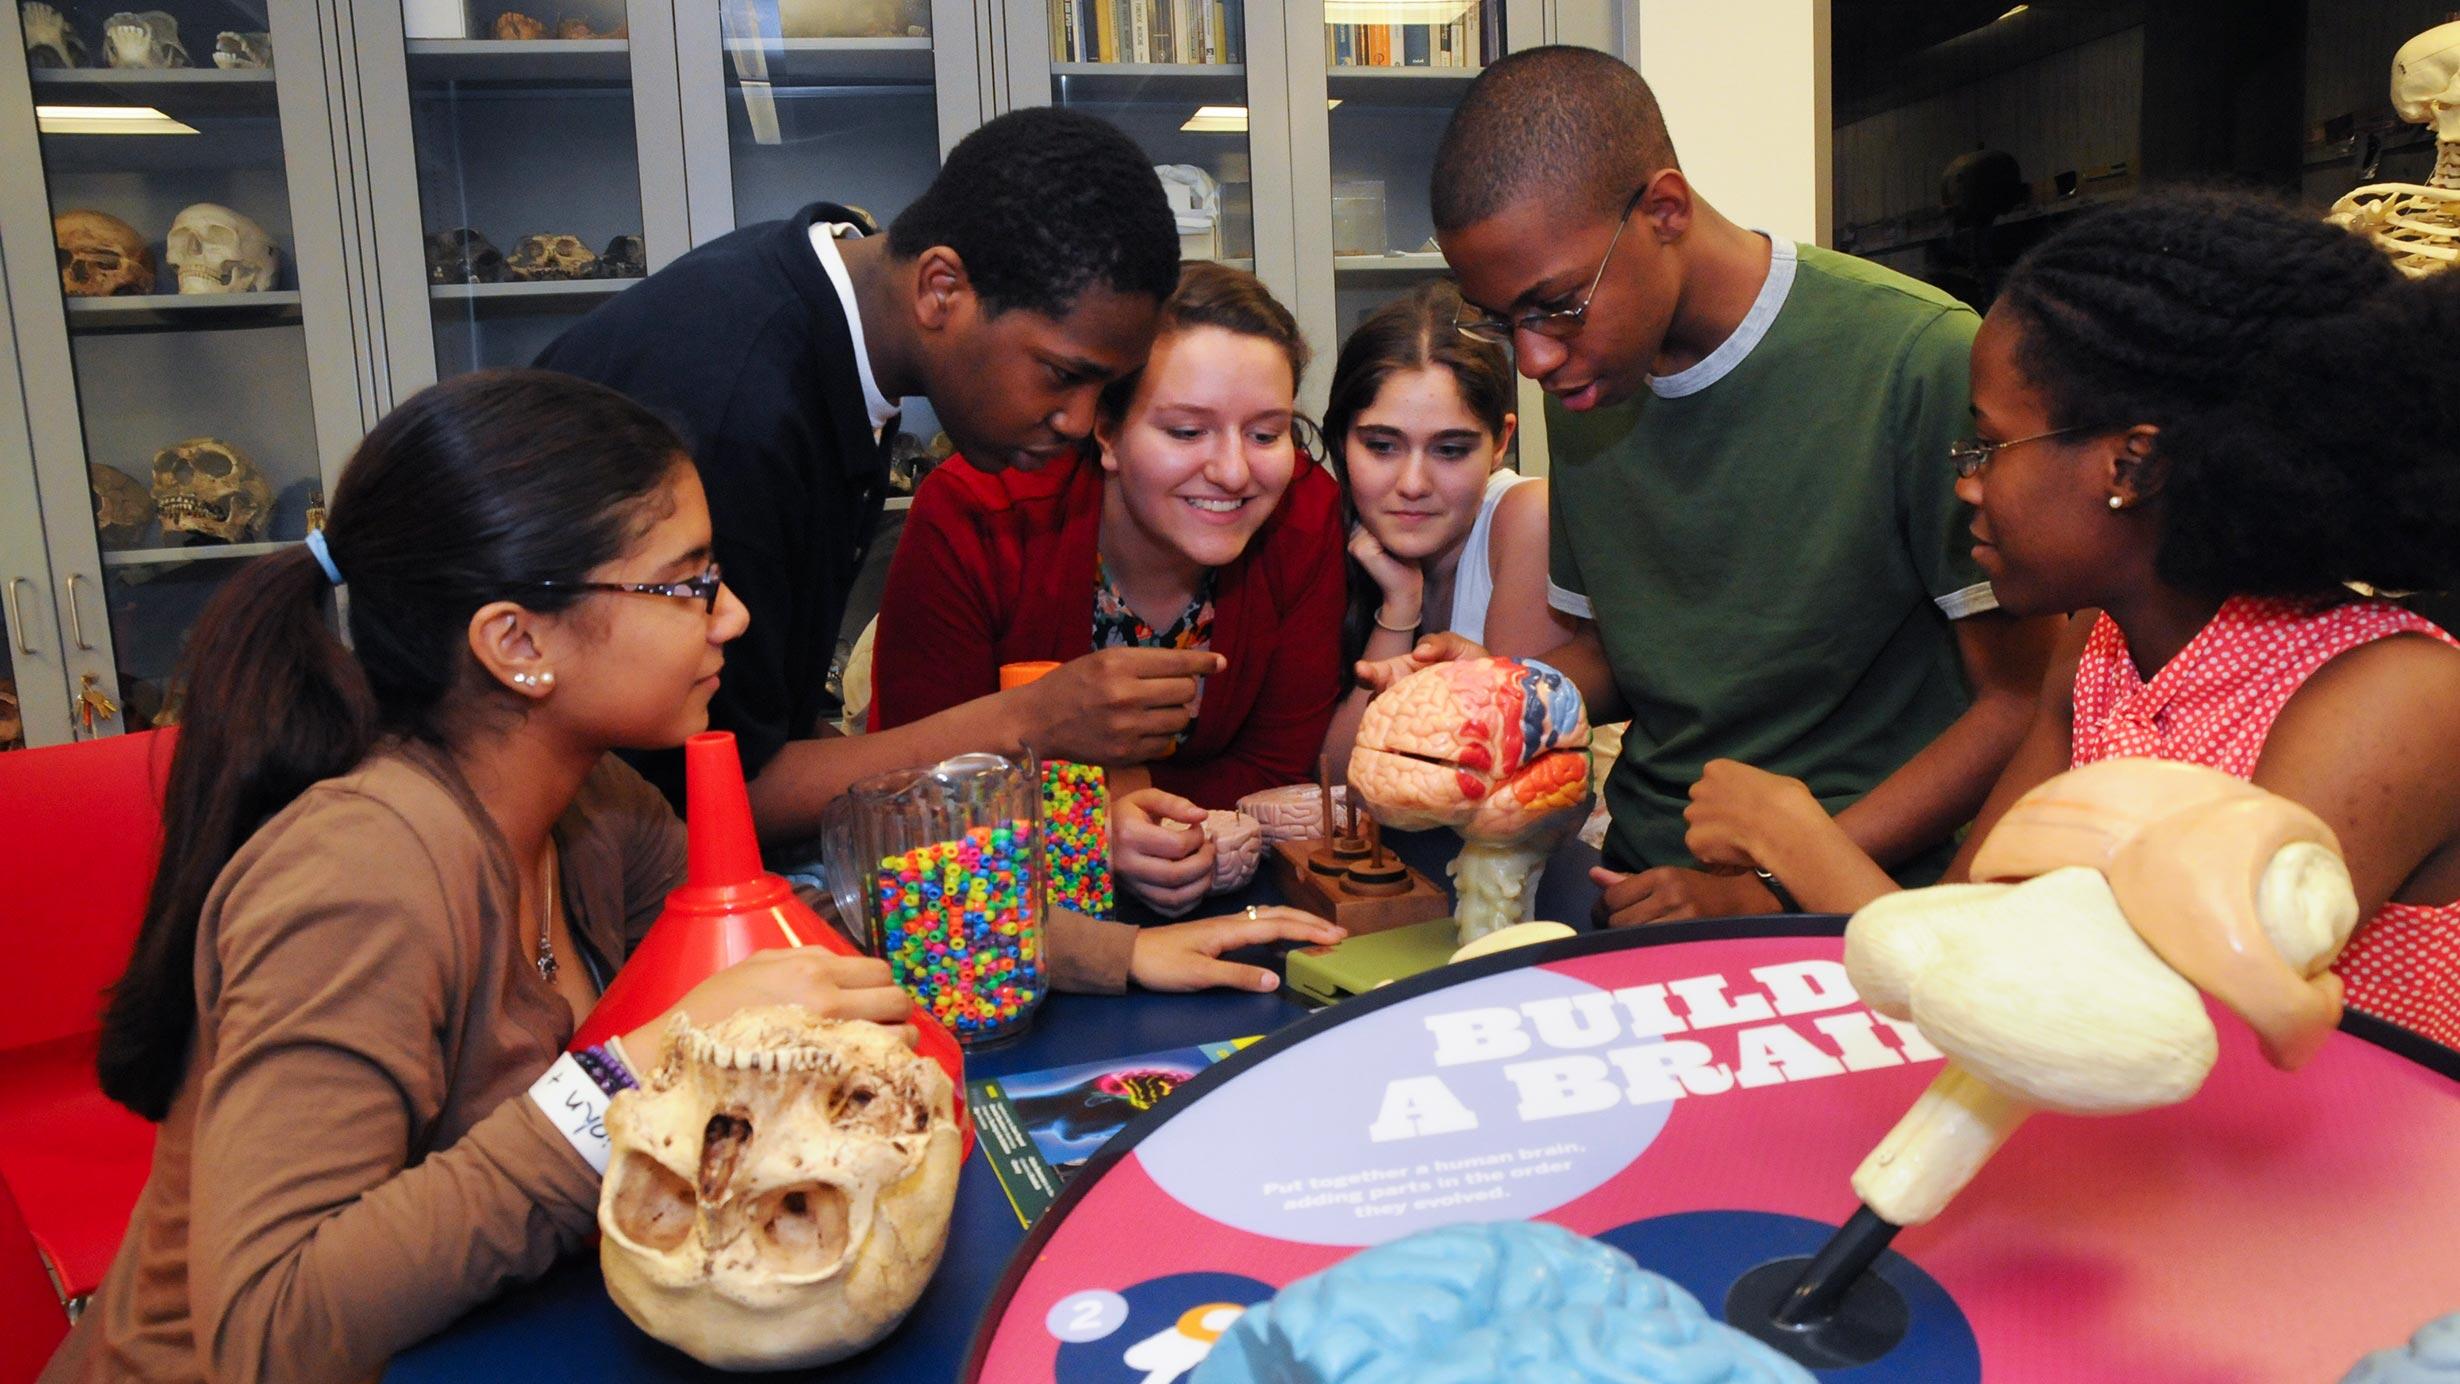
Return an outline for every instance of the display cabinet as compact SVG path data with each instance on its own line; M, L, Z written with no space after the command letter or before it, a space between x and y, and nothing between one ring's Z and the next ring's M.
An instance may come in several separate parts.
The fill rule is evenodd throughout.
M107 3L14 6L6 22L23 54L0 60L0 142L13 175L0 190L0 219L30 474L13 485L40 516L40 578L22 518L6 530L12 659L49 664L41 637L54 635L66 701L23 687L35 742L144 726L164 716L185 634L204 603L242 560L299 540L315 520L332 467L355 438L358 419L338 403L350 393L348 331L333 299L340 284L322 93L307 70L294 76L276 55L318 52L322 39L305 0L165 0L165 8L132 16ZM29 608L41 586L51 619Z

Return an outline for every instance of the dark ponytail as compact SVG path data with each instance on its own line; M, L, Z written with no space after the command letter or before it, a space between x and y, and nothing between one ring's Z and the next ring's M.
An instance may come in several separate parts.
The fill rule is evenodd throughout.
M1358 416L1373 403L1391 375L1434 365L1450 371L1467 410L1498 440L1517 397L1512 365L1501 346L1468 336L1457 327L1463 304L1457 286L1448 279L1432 281L1374 311L1347 339L1338 356L1325 410L1322 437L1328 463L1341 486L1345 530L1359 522L1345 457L1347 438ZM1343 624L1343 666L1347 671L1364 653L1382 597L1381 588L1354 558L1346 558L1349 601Z
M2162 507L2157 569L2165 582L2195 593L2333 598L2348 581L2391 590L2448 591L2460 577L2460 393L2449 388L2441 347L2460 338L2460 274L2410 281L2371 243L2298 209L2245 193L2176 189L2139 197L2086 217L2035 247L2010 274L1996 305L2018 323L2018 365L2049 400L2053 427L2157 425Z
M199 914L225 867L251 835L315 782L350 771L386 735L446 746L489 713L496 697L467 650L467 621L482 604L514 596L540 612L567 607L580 593L536 587L542 581L573 581L620 555L658 515L653 505L685 451L671 428L614 391L546 371L497 371L465 375L422 391L386 416L360 444L336 485L324 541L347 583L352 651L335 636L327 611L331 585L313 553L301 547L250 562L219 589L189 637L186 704L165 794L162 852L130 966L107 999L98 1065L103 1091L147 1119L161 1120L182 1083L197 1018L194 993Z

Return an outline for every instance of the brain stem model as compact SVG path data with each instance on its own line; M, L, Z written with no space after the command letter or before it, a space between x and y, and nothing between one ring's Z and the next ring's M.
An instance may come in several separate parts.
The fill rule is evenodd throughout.
M2272 1064L2290 1070L2313 1056L2341 1016L2341 983L2325 970L2357 922L2357 903L2334 833L2309 811L2211 768L2125 758L2074 769L2027 792L1988 835L1973 865L1976 880L2015 881L1943 886L1885 896L1856 914L1847 928L1845 963L1855 990L1876 1011L1913 1022L1950 1060L1940 1076L1854 1173L1853 1187L1869 1209L1897 1227L1934 1217L2034 1108L2095 1116L2127 1113L2182 1101L2198 1091L2219 1051L2205 993L2250 1024Z
M1538 662L1492 658L1439 664L1406 677L1372 700L1362 719L1349 770L1350 788L1380 822L1395 828L1451 827L1464 838L1464 848L1450 867L1458 892L1456 919L1463 944L1529 919L1540 868L1551 849L1582 820L1589 800L1589 725L1578 691L1563 674Z

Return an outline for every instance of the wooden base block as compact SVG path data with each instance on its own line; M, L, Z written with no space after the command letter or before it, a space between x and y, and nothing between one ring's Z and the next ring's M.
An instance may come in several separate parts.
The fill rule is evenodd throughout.
M1309 858L1328 844L1324 840L1279 841L1271 844L1265 867L1290 906L1322 916L1340 925L1352 936L1388 930L1450 916L1453 906L1445 893L1417 871L1401 865L1396 857L1386 855L1390 863L1406 871L1406 888L1387 893L1355 893L1338 880L1310 871Z

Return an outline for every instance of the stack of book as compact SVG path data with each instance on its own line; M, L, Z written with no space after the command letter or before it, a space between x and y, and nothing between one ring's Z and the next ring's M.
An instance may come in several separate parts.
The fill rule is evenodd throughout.
M1479 68L1503 52L1502 5L1499 0L1475 0L1448 23L1381 24L1377 23L1326 23L1326 63L1331 67L1402 67Z
M1201 65L1243 64L1244 60L1244 0L1050 0L1051 50L1057 62Z

